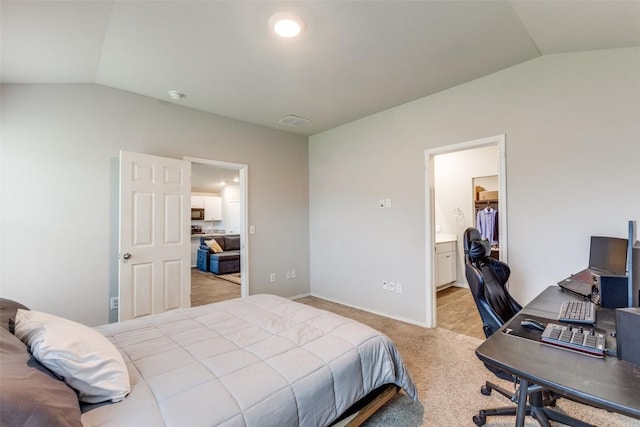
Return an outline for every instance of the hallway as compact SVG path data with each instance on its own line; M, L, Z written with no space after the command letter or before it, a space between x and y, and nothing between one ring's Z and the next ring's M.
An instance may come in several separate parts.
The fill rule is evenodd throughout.
M206 273L201 271L196 268L191 268L191 306L198 306L211 303L223 301L234 298L239 298L241 294L241 285L217 277L211 273Z

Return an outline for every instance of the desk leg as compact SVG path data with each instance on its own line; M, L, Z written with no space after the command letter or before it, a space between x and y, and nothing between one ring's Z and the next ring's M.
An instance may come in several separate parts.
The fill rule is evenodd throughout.
M520 378L520 386L518 394L518 403L516 415L516 427L524 427L526 412L527 401L528 393L528 381Z

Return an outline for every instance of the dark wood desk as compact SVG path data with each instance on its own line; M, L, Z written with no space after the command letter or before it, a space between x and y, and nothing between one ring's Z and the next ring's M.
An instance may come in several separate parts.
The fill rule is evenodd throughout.
M602 359L592 357L544 345L539 342L507 334L502 332L506 325L476 348L476 353L480 360L488 364L499 368L524 380L524 384L536 384L569 398L635 418L640 419L640 368L609 355ZM558 323L557 316L562 302L576 298L554 286L550 286L524 308L520 313L548 318L551 322ZM615 331L614 310L598 308L596 326L610 332ZM526 406L526 391L521 389L518 409L517 426L524 425L524 406Z

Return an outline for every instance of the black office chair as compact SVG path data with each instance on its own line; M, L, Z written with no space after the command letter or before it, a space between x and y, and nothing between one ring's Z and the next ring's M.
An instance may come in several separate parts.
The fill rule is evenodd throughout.
M465 255L465 274L475 302L482 320L485 336L489 337L520 311L522 307L512 298L507 289L506 285L510 275L510 267L505 263L490 257L491 248L489 242L482 239L479 231L474 228L468 228L463 235L463 243ZM556 396L536 385L528 385L528 404L526 410L526 415L532 415L543 427L550 426L549 420L553 420L575 427L587 427L591 425L563 414L551 410L546 406L555 406ZM517 409L516 405L515 406L481 410L472 420L477 426L485 425L487 416L500 415L515 416ZM481 394L488 395L494 390L513 401L518 402L518 390L511 392L493 383L488 381L481 388ZM485 364L487 368L500 378L514 382L515 388L518 387L519 380L513 376L492 366Z

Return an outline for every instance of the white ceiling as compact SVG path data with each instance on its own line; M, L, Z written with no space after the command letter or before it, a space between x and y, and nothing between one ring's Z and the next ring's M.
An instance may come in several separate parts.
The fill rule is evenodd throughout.
M234 181L234 179L239 179L239 171L235 169L218 167L206 164L192 162L191 167L192 171L191 180L191 188L193 192L220 193L226 185L238 185ZM226 184L221 184L222 181Z
M273 128L310 135L483 76L545 54L621 47L640 46L640 1L328 1L198 1L176 0L152 1L56 1L2 0L0 21L2 46L1 82L6 83L95 83L169 101L167 91L182 90L187 96L178 102L182 105ZM305 18L306 32L296 40L280 39L270 33L267 23L271 15L283 11L294 12ZM277 122L291 114L312 120L296 129Z

